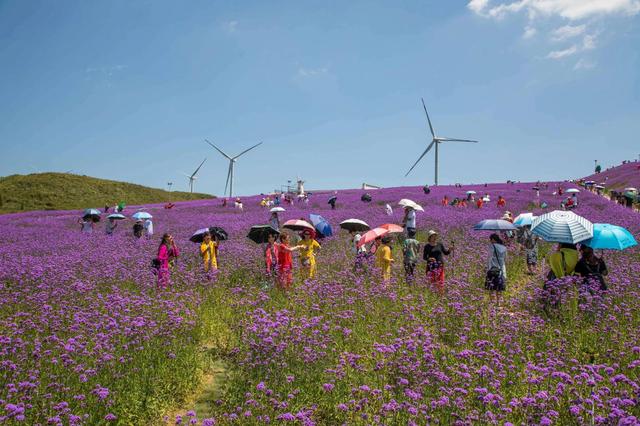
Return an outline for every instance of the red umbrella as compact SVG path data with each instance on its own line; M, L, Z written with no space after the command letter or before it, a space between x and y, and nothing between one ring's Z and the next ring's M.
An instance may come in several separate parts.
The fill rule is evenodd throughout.
M389 233L389 230L381 227L379 227L370 230L363 234L358 242L357 246L359 247L370 242L374 241L376 238L381 237Z
M390 233L400 233L404 232L404 230L401 226L394 224L384 224L378 227L384 229L385 229Z
M295 231L299 231L310 230L315 235L315 229L313 225L303 220L292 219L285 222L281 227Z

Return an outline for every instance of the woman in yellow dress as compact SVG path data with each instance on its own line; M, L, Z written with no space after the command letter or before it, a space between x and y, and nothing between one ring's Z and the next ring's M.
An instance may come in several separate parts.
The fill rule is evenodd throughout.
M391 240L389 236L384 236L381 240L381 244L378 248L375 253L376 259L376 266L381 268L383 281L388 282L391 277L391 265L394 261L391 254L391 249L389 245Z
M304 278L315 278L316 270L315 251L321 248L320 244L316 240L312 238L312 232L306 229L303 233L303 239L299 242L300 250L300 257L303 276Z
M200 252L203 259L205 272L213 271L217 270L217 261L216 254L218 243L212 240L211 234L208 232L204 234L203 241L200 247Z

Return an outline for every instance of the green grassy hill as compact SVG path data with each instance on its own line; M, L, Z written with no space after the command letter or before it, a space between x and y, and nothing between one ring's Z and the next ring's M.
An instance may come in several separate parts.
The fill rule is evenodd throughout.
M107 180L84 176L62 173L41 173L26 175L13 175L5 177L0 177L0 213L4 213L34 210L60 210L90 208L102 208L106 204L111 206L120 201L125 201L128 205L213 198L212 195L196 193L178 192L171 192L129 183Z

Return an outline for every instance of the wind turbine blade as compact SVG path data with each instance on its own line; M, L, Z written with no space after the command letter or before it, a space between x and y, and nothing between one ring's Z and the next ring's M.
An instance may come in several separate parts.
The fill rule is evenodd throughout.
M247 149L234 157L233 159L237 159L238 158L247 152L262 144L262 142L259 143Z
M203 161L193 173L191 176L194 177L200 169L206 160L206 157Z
M212 146L214 148L219 152L225 157L230 160L231 160L231 157L230 157L220 149L216 146L207 140L205 138L205 142Z
M423 98L421 98L424 110L427 117L430 130L433 138L435 138L436 137L435 132L434 130L427 111L425 103Z
M231 174L231 169L234 163L230 162L228 172L227 178L225 186L225 188L224 193L226 197L226 194L227 190Z
M443 137L445 138L437 138L441 141L452 142L464 142L473 143L477 143L479 142L475 140L457 139L453 138L449 138Z
M419 162L430 150L436 142L435 140L431 142L431 143L417 160L405 175L405 177L412 171Z
M181 172L181 174L190 179L191 179L192 176L183 172Z

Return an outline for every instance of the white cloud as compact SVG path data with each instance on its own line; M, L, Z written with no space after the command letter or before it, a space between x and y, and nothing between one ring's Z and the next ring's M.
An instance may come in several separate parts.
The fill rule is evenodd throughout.
M468 3L467 7L476 13L481 14L483 13L484 9L488 6L489 0L472 0Z
M586 29L586 24L577 25L576 26L568 25L563 26L552 31L551 35L551 39L555 41L563 41L575 37L579 36L584 33Z
M612 14L634 15L640 12L640 0L535 0L499 1L494 4L490 4L489 0L472 0L466 5L470 10L482 16L500 19L507 15L524 11L532 19L542 16L557 16L571 20L576 20Z
M573 69L576 70L587 69L591 69L595 67L596 63L583 58L584 59L580 59L574 66Z
M534 27L528 26L526 26L522 37L525 39L529 39L534 37L537 33L537 31Z
M298 75L302 77L311 77L323 75L328 73L328 67L324 66L326 67L316 68L308 68L300 67L298 70Z
M551 31L549 35L549 40L555 43L568 41L582 37L582 42L573 41L571 45L563 49L556 49L547 54L548 59L559 59L577 54L589 50L595 49L598 35L590 26L608 16L616 15L623 16L633 16L640 13L640 0L470 0L466 7L474 13L487 19L500 20L512 15L525 14L528 20L522 36L525 39L530 39L538 33L536 27L551 25L559 20L563 20L567 23ZM616 26L608 25L610 29ZM586 20L586 23L580 22Z
M547 58L552 59L561 59L565 57L571 56L577 53L578 53L579 49L577 45L572 45L572 46L566 49L562 50L558 50L550 52L547 56Z

